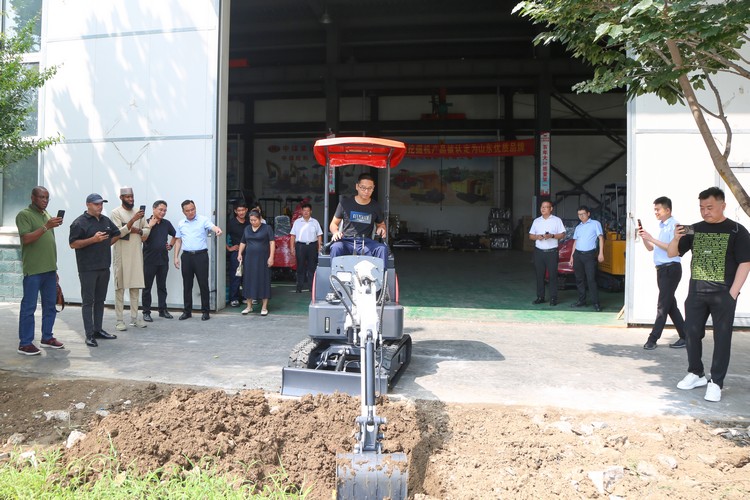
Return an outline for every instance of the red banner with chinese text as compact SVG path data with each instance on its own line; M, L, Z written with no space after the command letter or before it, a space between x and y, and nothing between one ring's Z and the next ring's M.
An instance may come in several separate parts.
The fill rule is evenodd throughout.
M449 158L468 157L491 156L534 156L534 139L525 139L523 140L495 141L491 142L463 143L429 144L407 144L406 157L420 157L427 158L432 157Z

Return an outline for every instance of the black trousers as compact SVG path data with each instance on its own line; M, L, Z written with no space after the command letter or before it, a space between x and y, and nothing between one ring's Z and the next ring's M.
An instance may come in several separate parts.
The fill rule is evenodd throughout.
M197 279L200 292L201 302L201 310L204 314L209 312L210 300L208 279L209 267L209 258L207 252L198 253L194 254L183 252L181 256L181 269L183 281L183 294L184 312L191 313L193 306L192 296L193 282L193 277Z
M166 304L167 294L167 287L166 282L169 269L169 264L155 265L144 263L144 271L145 287L142 292L142 306L144 315L151 312L152 296L152 287L155 278L156 282L158 301L158 312L164 312L168 309Z
M680 338L685 339L684 326L684 319L678 307L675 297L675 293L681 279L682 273L682 265L676 262L675 264L665 265L657 267L657 284L659 291L657 306L657 313L652 331L649 336L648 340L655 342L660 338L666 323L667 317L671 318Z
M95 332L101 332L102 328L104 309L104 304L107 293L110 274L109 268L101 270L79 272L79 278L81 285L81 292L82 306L81 311L85 334L87 338L91 338Z
M243 300L240 290L243 278L235 275L239 265L238 257L239 251L233 251L231 252L227 252L227 261L228 265L227 282L229 285L229 301L235 301L242 302Z
M559 256L557 247L552 251L545 251L535 248L534 255L534 265L536 277L536 283L537 297L541 298L545 298L545 274L549 273L549 280L550 298L556 300L558 293L558 284L557 277Z
M736 306L736 302L727 291L711 293L689 293L685 303L685 326L686 346L688 358L688 372L701 376L705 374L702 359L702 340L705 336L705 327L710 313L713 324L713 334L714 346L712 362L710 373L712 382L722 387L728 368L730 358L733 324Z
M299 290L302 287L306 281L311 287L318 259L318 246L316 241L311 244L296 242L295 245L295 250L297 266L297 283L296 285Z
M574 272L578 294L578 300L582 302L586 300L587 294L586 290L588 285L588 291L593 304L599 303L596 279L598 250L588 252L574 251Z

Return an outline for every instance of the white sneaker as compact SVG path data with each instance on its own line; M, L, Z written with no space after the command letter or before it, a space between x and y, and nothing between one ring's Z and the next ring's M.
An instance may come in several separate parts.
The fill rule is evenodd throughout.
M712 382L708 382L706 391L704 399L711 402L719 402L721 399L721 388L716 384Z
M707 386L708 382L705 376L699 377L693 373L689 373L677 384L677 388L684 390L692 389L698 387Z
M116 330L119 331L126 331L127 329L127 327L124 322L120 321L118 321L115 327Z
M139 319L138 319L134 321L130 321L132 322L128 324L130 325L128 326L140 328L145 328L147 327L146 323L142 321Z

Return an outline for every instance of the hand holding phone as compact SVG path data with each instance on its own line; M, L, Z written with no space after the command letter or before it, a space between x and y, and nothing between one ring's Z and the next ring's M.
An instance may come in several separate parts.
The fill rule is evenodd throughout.
M139 210L140 211L145 213L146 205L140 205Z
M58 210L56 217L59 218L64 218L65 210Z
M637 222L639 230L643 230L641 219L637 219Z

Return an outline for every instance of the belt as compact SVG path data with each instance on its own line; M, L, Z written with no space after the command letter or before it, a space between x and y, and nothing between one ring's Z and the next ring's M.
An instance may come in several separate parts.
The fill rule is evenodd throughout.
M307 245L317 244L317 241L309 242L301 242L297 241L296 244Z
M584 254L589 254L593 253L597 251L596 249L591 249L593 250L583 251L578 250L574 251L577 253Z
M203 250L191 251L183 250L183 254L196 255L200 254L207 253L207 249L201 249Z
M558 252L558 248L556 247L557 248L546 249L534 248L538 251L545 253Z
M680 263L678 262L669 262L667 263L666 263L655 266L657 270L660 269L675 265L680 265Z

